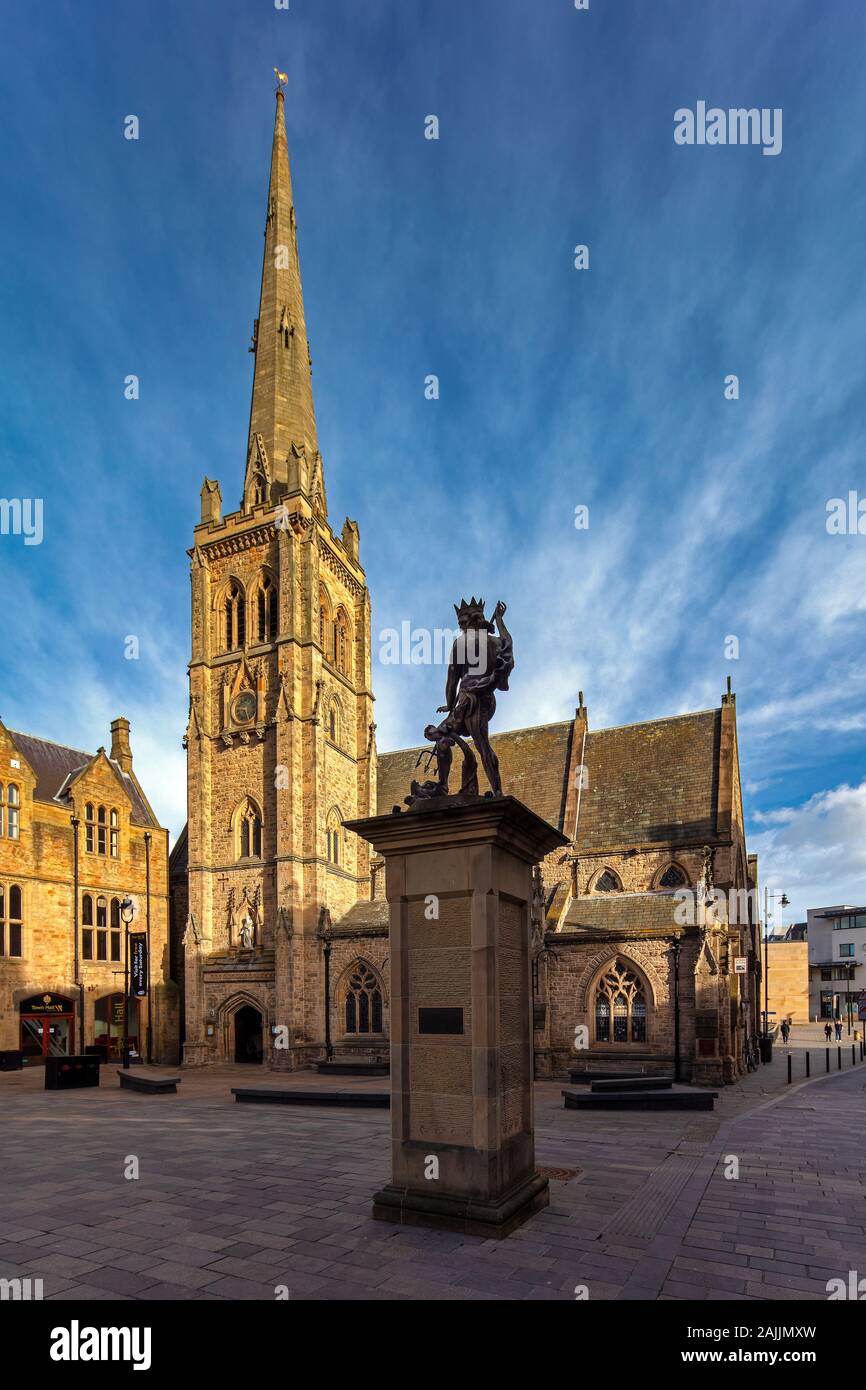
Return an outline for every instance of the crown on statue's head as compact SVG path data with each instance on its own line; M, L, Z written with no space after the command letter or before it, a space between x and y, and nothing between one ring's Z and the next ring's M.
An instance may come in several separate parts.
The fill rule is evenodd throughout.
M464 598L459 606L454 605L458 620L462 618L477 619L481 621L485 621L484 612L484 598L477 599L473 596L468 603Z

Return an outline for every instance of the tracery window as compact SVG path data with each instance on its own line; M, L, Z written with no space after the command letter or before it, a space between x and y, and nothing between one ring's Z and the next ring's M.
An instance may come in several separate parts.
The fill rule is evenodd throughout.
M616 892L621 891L621 885L616 875L609 869L605 869L596 882L594 886L594 891L599 892Z
M22 908L22 891L19 885L13 884L7 890L4 884L0 884L0 957L21 957L23 953L22 940L23 931Z
M327 592L324 586L320 586L319 599L319 641L323 655L326 659L330 659L329 643L332 633L331 610Z
M119 822L118 811L112 807L110 812L109 829L109 835L110 853L111 857L118 857L119 853Z
M363 962L359 962L352 968L347 985L344 1006L345 1030L346 1034L377 1034L382 1032L382 995L377 978L372 970Z
M237 849L239 858L261 858L262 850L262 818L257 806L251 799L248 799L240 810L237 820Z
M350 675L350 641L348 620L343 610L339 609L333 627L333 663L342 674Z
M678 866L671 864L665 871L659 881L659 886L666 888L673 888L685 886L686 880L684 873Z
M339 815L336 810L332 810L328 816L326 828L327 844L327 856L328 862L334 865L339 865L341 861L341 856L342 823Z
M257 638L259 642L272 641L276 640L278 629L278 592L269 575L265 573L259 585L256 600Z
M644 986L635 974L622 962L616 959L599 980L595 993L594 1008L596 1042L613 1043L646 1043L647 1031L647 1008Z
M245 599L243 590L238 582L232 581L227 591L224 603L224 633L226 650L233 650L241 648L245 645Z

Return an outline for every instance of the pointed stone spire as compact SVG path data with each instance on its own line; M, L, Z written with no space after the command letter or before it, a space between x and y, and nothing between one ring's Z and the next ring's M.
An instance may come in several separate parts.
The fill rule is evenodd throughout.
M274 502L291 486L307 491L318 449L311 377L311 366L304 311L297 241L297 231L285 127L283 91L278 87L267 210L259 315L254 330L252 350L255 358L244 503L246 510L258 502Z

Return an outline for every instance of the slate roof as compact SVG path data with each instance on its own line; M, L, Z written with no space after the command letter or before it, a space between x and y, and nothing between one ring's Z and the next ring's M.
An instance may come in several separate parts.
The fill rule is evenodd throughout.
M389 921L389 905L385 899L376 899L369 901L360 900L355 902L339 920L333 923L332 930L335 935L343 934L351 936L365 930L388 931Z
M90 763L95 755L10 729L9 733L22 755L30 766L36 778L34 798L44 802L63 802L67 784L74 775ZM137 825L156 825L134 780L122 771L117 763L108 758L129 795L132 804L131 819Z
M589 783L581 793L578 849L585 852L658 841L668 842L710 840L715 836L721 711L716 709L588 732L582 755ZM491 740L500 762L504 792L516 796L560 831L563 827L573 724L569 721L496 734ZM421 748L379 754L378 766L377 808L381 815L402 804L413 779L435 775L414 767ZM461 757L454 757L458 777Z
M586 930L603 932L638 931L645 930L656 936L660 932L684 931L686 924L676 922L676 911L680 904L673 892L659 891L648 893L623 893L597 894L580 897L571 901L562 929L566 931ZM720 903L717 918L721 921L724 917L724 907Z

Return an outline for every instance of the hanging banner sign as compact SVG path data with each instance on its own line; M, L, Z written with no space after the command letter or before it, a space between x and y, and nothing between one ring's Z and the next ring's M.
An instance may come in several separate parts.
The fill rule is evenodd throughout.
M147 995L147 937L145 933L131 933L129 937L130 961L130 996L139 998Z
M734 957L734 968L735 974L747 975L748 965L748 957Z

